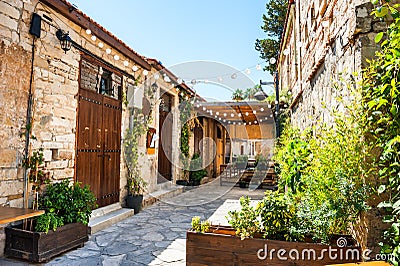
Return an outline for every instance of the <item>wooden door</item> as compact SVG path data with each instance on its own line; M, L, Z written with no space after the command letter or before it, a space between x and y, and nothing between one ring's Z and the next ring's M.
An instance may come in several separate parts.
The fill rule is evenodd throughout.
M172 130L173 120L172 113L170 116L171 106L171 98L168 94L164 94L161 98L161 103L159 109L159 136L158 159L158 183L166 182L167 180L172 181L172 162L171 164L172 156Z
M119 192L121 140L121 101L107 97L92 91L81 89L79 93L77 143L76 170L76 181L89 186L96 196L99 207L105 206L119 201Z
M224 146L223 135L222 133L223 131L219 125L217 125L217 130L216 149L216 169L217 177L220 173L220 165L223 164L224 164Z

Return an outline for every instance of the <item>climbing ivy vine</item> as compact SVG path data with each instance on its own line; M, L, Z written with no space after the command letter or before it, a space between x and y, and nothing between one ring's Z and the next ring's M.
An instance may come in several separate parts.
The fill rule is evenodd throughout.
M400 25L399 4L390 5L388 0L384 1L373 0L372 3L377 6L373 13L377 17L383 20L392 21L385 32L381 32L376 35L375 41L381 44L381 50L376 53L374 59L369 61L369 65L363 74L363 80L362 87L364 111L367 119L368 141L371 146L375 147L375 155L372 164L371 175L379 177L382 183L378 188L378 192L384 195L382 198L387 198L377 206L383 209L385 214L383 220L391 225L384 235L385 239L381 244L381 252L394 255L391 262L395 265L399 265L400 255L400 115L400 94L399 90L400 86Z

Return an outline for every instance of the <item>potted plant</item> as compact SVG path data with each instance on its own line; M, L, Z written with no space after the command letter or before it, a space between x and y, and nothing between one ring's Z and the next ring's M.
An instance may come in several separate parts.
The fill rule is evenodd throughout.
M239 155L236 157L236 161L235 164L237 168L241 169L245 169L247 165L248 159L248 155Z
M200 183L203 177L207 176L207 171L203 168L202 163L202 159L199 153L194 153L190 162L189 171L189 183L194 186L196 186L200 185Z
M129 208L134 209L135 214L139 212L140 211L142 207L143 197L144 190L147 185L147 182L141 177L137 175L134 175L130 174L127 184L128 194L126 198L126 206Z
M362 252L360 247L350 242L343 244L339 241L332 246L328 242L320 243L307 243L305 238L299 234L293 234L293 227L298 225L299 219L298 212L299 206L295 199L282 193L274 192L267 192L265 197L254 206L248 197L240 199L241 211L230 211L227 218L232 227L220 226L214 226L201 221L199 217L194 217L192 221L192 229L187 232L186 252L187 256L187 265L214 265L237 264L256 265L263 263L274 265L300 265L304 266L315 265L322 265L362 261ZM334 251L335 256L328 256L325 252L329 250ZM305 232L311 232L319 228L306 228Z
M255 159L256 159L255 164L257 169L260 170L267 170L268 165L268 161L266 157L261 154L258 154Z
M232 99L235 101L240 102L238 101L243 101L245 99L244 94L244 93L241 89L237 89L233 92L232 97Z
M5 227L6 239L5 255L21 259L26 259L35 262L42 262L73 248L83 246L88 239L88 230L87 226L92 210L97 207L96 202L96 198L87 185L83 187L78 182L73 185L67 180L58 183L50 184L40 194L38 198L38 203L39 209L45 210L45 214L33 219L28 227L26 223L13 227Z
M126 187L128 192L126 199L126 207L134 209L135 214L139 212L142 206L143 198L143 193L148 183L141 177L141 173L139 160L140 156L145 155L139 151L139 140L143 134L147 133L148 125L150 120L150 116L143 116L141 111L135 109L133 113L133 118L132 123L129 128L127 128L124 141L124 149L125 161L128 175Z

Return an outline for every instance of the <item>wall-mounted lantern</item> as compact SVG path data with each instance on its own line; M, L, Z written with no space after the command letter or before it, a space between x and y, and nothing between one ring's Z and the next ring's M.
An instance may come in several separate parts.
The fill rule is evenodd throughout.
M64 32L63 30L59 29L58 29L56 33L57 38L60 40L61 47L65 52L65 53L71 49L72 43L72 39L70 37L68 32Z

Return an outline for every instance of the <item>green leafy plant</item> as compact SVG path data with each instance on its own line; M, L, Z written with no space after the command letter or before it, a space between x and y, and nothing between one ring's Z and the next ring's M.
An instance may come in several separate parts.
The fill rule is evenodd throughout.
M189 180L191 181L195 181L193 180L199 181L206 176L207 176L207 171L203 168L202 161L201 157L199 153L194 153L190 162L189 171Z
M375 160L371 160L371 171L369 174L371 178L379 177L382 184L376 189L381 195L382 202L378 205L386 214L382 221L389 223L389 228L384 234L385 239L381 244L381 252L391 254L394 258L391 262L395 265L399 265L400 257L400 157L400 94L399 90L400 84L399 74L400 64L400 4L391 4L387 1L372 1L376 8L373 13L376 17L387 22L388 26L387 30L376 34L375 41L381 44L381 49L375 55L375 59L368 61L368 67L364 70L362 84L362 88L364 112L366 116L366 126L368 133L366 140L374 149L376 155Z
M134 109L132 112L132 123L131 127L126 130L124 141L124 149L125 161L127 165L128 169L128 174L127 183L126 187L129 195L142 195L147 183L141 176L139 161L140 154L139 149L139 141L140 137L146 133L148 129L148 125L150 122L148 117L143 116L140 110Z
M307 130L305 130L303 134L300 134L299 130L291 127L287 126L276 149L274 159L278 165L277 170L282 178L280 180L282 186L286 186L289 188L295 193L302 190L303 181L302 180L302 176L306 171L313 157L310 147L310 145L307 141Z
M231 98L233 99L231 100L238 101L243 101L245 98L244 92L240 89L236 89L233 93Z
M44 217L40 216L37 220L35 229L38 231L48 232L49 229L55 230L59 226L64 224L77 222L85 224L88 224L91 213L94 208L96 208L96 198L87 185L82 188L78 182L71 186L68 180L65 180L59 183L49 184L39 198L39 209L45 210Z
M192 229L196 232L202 233L206 233L210 231L211 224L210 223L208 220L202 221L201 222L201 218L199 216L195 216L194 218L193 216L191 223Z
M229 211L227 218L229 223L236 231L236 235L241 237L242 240L249 237L253 237L257 234L261 234L262 231L260 218L256 211L254 207L250 205L251 200L248 196L246 197L241 197L240 199L241 211Z
M32 186L32 190L34 195L34 199L33 210L38 208L37 204L38 202L37 196L37 192L40 192L43 186L50 183L50 176L49 172L45 171L44 162L43 147L38 150L33 152L32 155L26 158L23 161L22 165L28 170L28 179Z
M245 168L247 164L248 160L248 155L234 155L234 162L237 167L241 168Z
M256 213L260 218L260 225L263 232L265 238L271 239L282 240L291 240L290 229L293 218L296 212L296 205L289 196L283 193L267 191L262 201L258 203L256 209Z
M180 138L180 158L184 171L184 179L187 180L189 173L188 169L190 165L190 156L189 158L190 150L190 143L189 143L193 128L200 125L200 123L196 117L192 101L188 100L188 96L185 92L181 92L179 100L180 100L179 110L180 110L181 135Z
M285 20L288 6L288 0L271 0L266 3L266 14L263 14L263 23L264 23L261 27L268 37L264 39L257 39L255 43L255 49L260 52L260 57L265 60L270 62L273 57L277 62L279 53L281 39L283 34L285 24ZM276 69L276 64L268 64L263 70L270 71L271 76Z
M369 171L368 159L371 153L371 147L365 140L365 122L358 90L353 90L353 85L342 79L335 84L334 88L339 95L343 93L350 93L349 102L345 104L340 97L338 101L344 105L344 112L333 112L334 124L330 126L321 123L314 127L306 129L300 134L299 130L287 124L283 133L276 147L274 159L278 166L278 174L280 178L280 189L288 191L295 200L301 202L294 218L294 223L291 229L291 234L293 238L300 240L306 235L310 235L316 239L326 242L331 234L350 234L350 225L355 223L361 213L368 210L367 201L371 191L366 176Z

